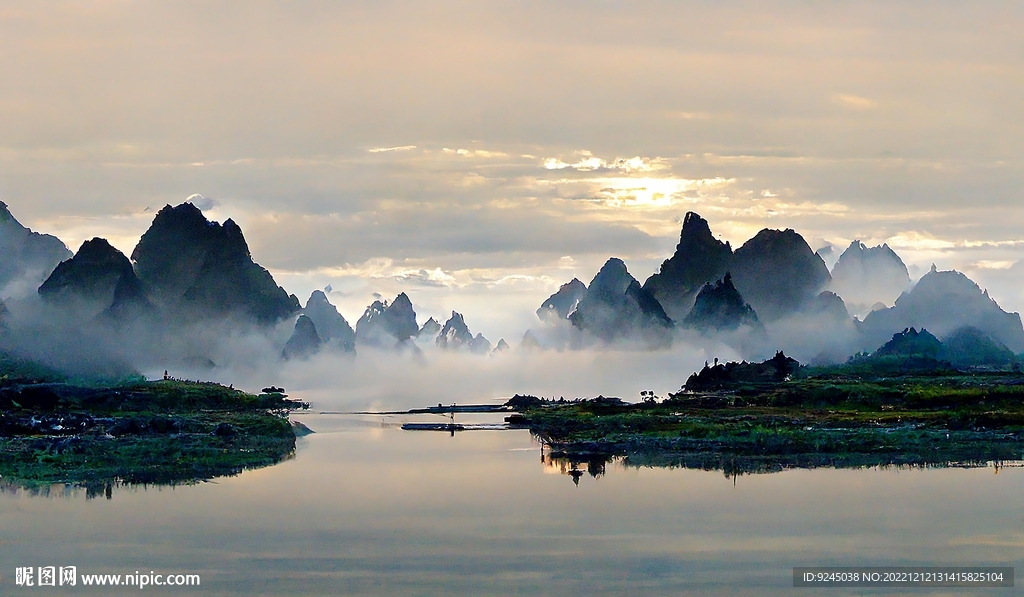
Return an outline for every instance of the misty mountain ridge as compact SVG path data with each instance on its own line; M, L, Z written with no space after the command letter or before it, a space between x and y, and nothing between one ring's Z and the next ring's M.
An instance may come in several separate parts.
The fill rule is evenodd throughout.
M311 294L303 310L303 315L307 316L313 325L319 337L325 344L334 345L345 351L355 351L356 333L345 319L329 301L326 294L320 290L315 290Z
M442 350L467 350L474 354L487 354L492 351L490 342L479 332L475 336L471 333L461 313L452 310L451 316L440 330L435 339L435 345Z
M654 296L673 319L681 321L693 306L696 297L706 284L715 284L729 270L736 288L762 320L774 320L799 311L805 304L828 286L831 277L821 257L813 252L802 236L791 229L783 230L764 229L733 252L729 243L715 239L706 220L694 212L687 212L676 251L644 284L644 289Z
M323 342L312 319L304 314L297 318L292 335L288 339L282 351L281 355L285 360L307 358L319 351Z
M641 335L657 343L665 343L669 338L666 332L673 328L673 323L656 298L643 288L635 278L629 274L624 262L617 258L610 258L595 276L569 319L573 326L606 342Z
M559 289L541 304L535 313L542 321L549 322L566 321L575 310L580 301L586 293L588 287L576 277L569 282L561 285Z
M72 253L62 241L54 236L35 232L24 226L12 215L6 203L0 201L0 261L0 298L20 293L25 294L34 293L40 283L44 281L59 263L72 257Z
M1019 314L1006 312L975 283L962 273L954 270L940 272L933 266L932 270L920 279L910 291L902 294L892 307L870 312L858 326L864 337L864 346L877 345L896 330L908 328L926 328L941 336L949 334L960 327L969 326L976 328L1016 353L1024 352L1024 327Z
M71 258L61 262L39 288L38 293L46 302L57 303L73 311L77 316L92 317L103 315L116 320L137 316L151 312L153 308L145 296L142 283L136 275L131 263L125 255L101 238L94 238L84 242L77 253Z
M727 346L747 358L766 358L780 348L806 362L841 363L851 354L887 343L902 330L925 329L943 339L942 355L957 367L1007 367L1017 363L1016 353L1024 351L1024 332L1019 315L1004 312L980 287L960 272L932 270L888 307L881 303L861 321L853 318L839 289L862 298L883 298L908 280L906 266L889 246L869 247L855 240L836 261L833 278L822 260L796 231L764 229L733 252L729 243L715 239L707 221L692 211L685 217L675 253L641 286L621 259L610 257L587 285L575 277L546 299L536 313L546 326L524 332L519 350L603 347L620 344L645 349L667 348L675 342ZM420 327L410 297L402 291L392 302L374 300L352 328L323 291L313 291L303 308L253 259L241 230L230 218L222 224L208 220L196 206L187 203L161 208L129 259L101 237L86 241L75 255L67 252L32 295L45 307L43 324L62 336L37 338L33 355L65 350L104 328L111 360L121 367L126 359L210 364L230 361L230 344L240 332L273 343L278 356L298 360L332 348L352 354L358 346L422 353L421 346L471 354L499 354L512 348L502 339L495 347L480 333L472 334L461 313L454 310L443 326L431 317ZM18 336L39 329L17 323L24 314L35 317L23 298L0 317L4 347L18 347ZM54 238L32 233L15 221L5 207L0 212L0 243L6 230L53 247ZM82 361L99 363L105 356L101 349Z
M853 241L841 255L831 271L832 281L830 288L839 295L858 313L863 313L873 310L872 306L879 302L889 307L910 286L911 280L907 269L901 258L886 244L869 248L859 241Z
M724 277L713 285L709 283L705 284L696 297L693 307L683 320L684 325L703 331L733 330L742 326L761 327L755 311L746 303L732 282L731 274L727 272Z
M673 256L663 262L658 272L650 276L643 285L644 289L655 297L673 320L681 321L689 312L697 295L705 286L721 279L731 265L733 253L730 244L714 238L707 221L695 212L688 212L684 219L679 241Z
M821 257L814 253L801 235L791 229L779 230L763 229L734 252L731 270L736 287L762 320L773 320L797 312L829 285L831 277Z
M363 315L357 322L355 332L356 343L385 348L395 348L407 342L419 333L420 329L416 321L416 315L411 301L403 291L390 304L385 301L376 300L366 308Z

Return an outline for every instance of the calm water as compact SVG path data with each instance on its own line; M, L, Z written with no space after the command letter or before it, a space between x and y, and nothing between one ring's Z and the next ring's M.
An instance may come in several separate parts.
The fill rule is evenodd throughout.
M578 486L554 464L542 463L540 449L526 431L475 431L456 434L400 431L397 418L305 414L296 417L318 432L300 440L296 458L273 467L190 487L116 489L109 500L54 488L48 497L8 491L0 496L0 594L137 595L140 589L30 589L15 587L16 566L75 565L80 573L189 573L202 575L200 588L148 588L142 593L222 595L811 595L815 591L791 587L791 567L811 565L1011 565L1024 572L1024 471L1015 468L959 470L812 470L727 478L719 472L628 468L613 462L599 479L583 474ZM896 594L887 590L831 589L831 595ZM914 590L915 594L964 595L967 589ZM1012 595L1013 589L979 589L978 595Z

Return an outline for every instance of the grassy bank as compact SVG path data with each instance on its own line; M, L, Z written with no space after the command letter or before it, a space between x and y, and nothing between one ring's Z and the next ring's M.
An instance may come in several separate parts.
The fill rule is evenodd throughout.
M145 381L134 379L105 386L76 385L59 379L8 375L0 380L0 474L5 482L27 487L60 483L99 487L115 484L178 484L210 479L280 462L294 454L295 436L286 415L290 410L304 406L278 393L251 394L218 384L173 380Z
M791 467L908 465L931 466L971 466L995 461L1018 460L1024 457L1024 376L1013 371L966 374L947 370L886 376L857 373L838 367L825 369L803 369L778 381L722 381L714 389L681 391L664 400L630 404L606 398L564 403L519 398L518 410L523 413L532 432L550 446L553 456L580 462L616 457L639 466L678 466L734 472L764 472Z

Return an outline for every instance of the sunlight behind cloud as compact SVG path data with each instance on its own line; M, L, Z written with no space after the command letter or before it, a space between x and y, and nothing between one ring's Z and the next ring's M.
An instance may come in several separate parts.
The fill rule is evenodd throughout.
M844 108L857 111L863 111L875 108L878 104L876 101L866 98L850 94L844 94L840 93L835 95L831 98L834 103Z

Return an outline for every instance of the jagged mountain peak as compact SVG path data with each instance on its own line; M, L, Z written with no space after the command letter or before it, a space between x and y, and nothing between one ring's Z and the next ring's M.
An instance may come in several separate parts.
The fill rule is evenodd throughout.
M411 300L403 291L390 303L377 299L365 310L363 315L357 322L355 332L356 342L388 348L394 348L418 335L420 329L416 322L416 315Z
M565 321L574 310L586 292L587 286L576 277L569 282L560 286L557 292L548 297L536 311L537 316L543 321L553 323L557 321Z
M253 261L242 231L233 220L227 219L223 225L207 219L199 208L188 202L173 207L168 204L157 213L150 227L142 236L132 254L136 272L154 301L177 317L192 319L223 316L232 313L251 318L260 323L272 323L295 313L300 307L297 298L289 295L277 285L270 273Z
M71 258L60 263L38 289L39 295L48 301L74 305L76 312L81 315L98 315L102 313L119 319L140 313L151 308L144 294L142 284L136 275L128 258L105 239L97 237L84 242L77 253Z
M681 321L692 307L696 294L707 284L720 279L729 268L733 250L729 243L715 239L707 221L695 212L688 212L684 218L679 241L672 257L663 262L658 272L649 277L642 287L657 299L671 318Z
M37 290L39 284L50 275L59 263L72 257L72 253L64 243L54 236L35 232L21 224L14 216L6 203L0 201L0 289L4 296L30 294Z
M326 294L320 290L313 290L302 312L314 323L320 338L324 343L337 345L344 350L349 351L354 350L355 342L355 333L349 324L328 299Z
M666 330L673 327L672 321L666 314L658 300L640 286L639 282L630 275L623 260L610 257L590 283L587 290L569 319L574 326L591 333L603 340L608 341L654 330ZM657 333L659 342L665 340Z
M685 325L703 330L722 330L735 329L743 325L760 326L756 313L744 300L733 284L731 274L727 272L724 277L713 285L708 282L698 294L693 308L683 321Z
M864 337L864 344L869 346L904 328L926 328L941 336L950 333L963 326L973 326L1018 353L1024 350L1024 327L1019 314L1006 312L972 280L962 273L954 270L940 271L936 269L923 276L911 290L902 294L891 308L881 309L869 313L860 326Z

